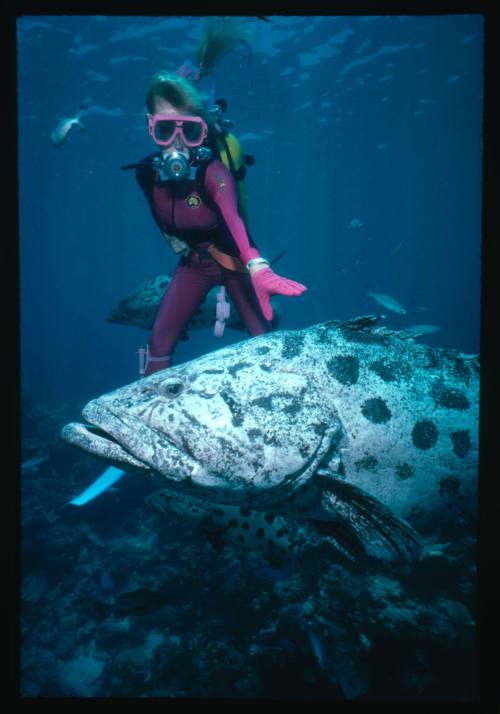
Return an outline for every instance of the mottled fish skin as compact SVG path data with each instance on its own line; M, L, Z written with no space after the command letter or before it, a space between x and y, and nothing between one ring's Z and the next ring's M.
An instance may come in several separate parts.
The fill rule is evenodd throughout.
M122 300L110 313L107 318L108 322L138 327L149 330L152 328L160 303L173 278L168 275L160 275L152 279L144 282L133 292ZM186 330L212 328L215 322L218 286L210 290L205 300L188 323ZM245 328L234 305L226 291L226 298L231 304L230 318L226 321L226 326L239 331L245 331ZM273 314L273 325L276 330L280 320L281 314L276 300L272 298Z
M83 411L84 419L106 431L118 444L109 441L114 460L119 462L121 446L124 462L144 463L145 474L165 487L206 499L265 511L271 509L305 518L328 518L318 511L318 499L326 512L336 512L354 526L380 504L384 506L376 517L381 540L393 530L387 527L391 514L417 529L475 513L478 446L479 359L467 357L458 352L418 344L411 335L378 327L378 318L371 316L343 322L328 322L298 331L281 331L255 337L153 375L91 401ZM69 424L63 431L64 439L94 454L93 434L82 427ZM106 440L99 436L98 453L102 456Z
M159 514L179 519L184 523L204 534L215 549L220 552L226 544L251 550L260 550L272 564L281 566L301 550L305 545L320 544L320 537L305 525L301 527L297 522L286 517L254 510L244 507L208 502L202 499L173 492L164 489L149 495L145 499L148 506Z

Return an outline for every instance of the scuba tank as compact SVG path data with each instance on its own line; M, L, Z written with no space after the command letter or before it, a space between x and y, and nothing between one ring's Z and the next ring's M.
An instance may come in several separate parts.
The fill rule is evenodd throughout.
M235 125L231 120L223 119L222 114L227 110L227 102L223 99L219 99L215 101L214 106L209 112L216 117L216 123L220 129L220 133L216 136L215 140L217 151L222 162L235 178L238 203L238 210L248 232L249 229L248 202L244 179L246 172L246 166L252 166L255 162L255 158L251 155L244 154L240 143L236 136L227 130Z

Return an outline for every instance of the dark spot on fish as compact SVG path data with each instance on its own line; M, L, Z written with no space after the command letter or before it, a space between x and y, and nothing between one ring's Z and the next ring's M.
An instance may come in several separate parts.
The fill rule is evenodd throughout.
M268 365L264 364L259 364L260 369L265 372L272 372L272 368Z
M410 478L414 475L414 470L412 466L404 462L399 462L396 466L395 470L398 477L403 480Z
M265 445L271 445L278 446L281 444L280 443L277 438L276 435L272 435L266 434L264 437L263 441Z
M452 497L456 496L459 490L460 486L460 481L455 477L451 476L440 480L440 495L446 497Z
M229 522L229 527L233 528L238 526L238 521L235 519L231 519Z
M373 362L369 365L369 369L374 372L379 376L386 382L391 382L396 380L396 378L393 365L390 364L384 360L378 360Z
M171 422L174 421L174 416L173 414L169 414L168 416L168 420Z
M209 368L205 370L200 374L224 374L225 372L225 370L223 369L213 368Z
M359 376L359 362L356 357L349 355L346 356L338 355L327 361L326 365L329 372L336 380L345 385L353 385L357 383Z
M363 415L373 423L385 423L390 419L392 415L384 400L380 397L376 397L365 401L361 409Z
M304 333L285 333L281 356L284 359L289 359L298 356L302 351L304 339Z
M249 523L245 521L241 523L241 527L246 530L250 529L249 528Z
M261 397L255 399L250 402L251 406L257 406L268 411L273 411L272 400L272 395L267 395L269 396Z
M285 534L285 530L283 529L279 529L276 534L278 538L279 537L283 537Z
M250 441L254 441L261 436L261 432L257 429L249 429L247 433L248 437L249 437Z
M299 454L304 458L306 458L309 454L309 447L306 445L302 445L299 449Z
M167 287L170 281L165 279L164 280L160 280L158 284L159 288L163 289Z
M378 464L378 460L372 455L366 455L365 457L355 462L355 465L358 471L362 469L369 471L375 471Z
M268 545L272 547L273 546L275 545L273 540L269 539L268 544Z
M459 390L448 387L442 378L435 381L431 388L431 394L436 406L451 409L461 410L462 411L470 407L470 402L464 393Z
M217 508L215 509L214 510L214 514L220 517L224 516L224 512L223 509Z
M243 535L238 535L236 539L238 542L243 543L245 542L245 539Z
M242 507L240 507L240 514L243 516L248 517L252 514L251 513L250 509Z
M265 517L265 519L268 524L272 524L274 522L275 518L276 517L272 514L266 514Z
M257 531L257 537L259 538L263 538L264 534L264 530L261 528L260 527Z
M460 431L454 432L450 435L453 443L453 450L456 455L462 458L467 456L469 452L471 444L470 435L468 430L464 430Z
M231 413L232 417L232 422L233 426L241 426L244 420L243 411L240 405L235 401L231 395L226 392L220 392L220 396L227 405Z
M412 431L412 440L414 445L419 449L426 450L434 446L437 441L439 433L435 424L432 421L425 419L417 421Z
M234 377L237 373L239 371L247 367L251 367L252 365L248 362L240 362L228 368L228 372Z
M470 368L476 372L476 374L480 374L480 366L479 359L477 356L474 360L469 362Z
M393 382L403 378L408 377L411 373L411 369L407 364L399 362L380 359L373 362L369 365L369 369L377 374L382 379L386 382Z
M256 350L257 354L262 355L269 353L272 350L268 347L262 346L263 347L258 347Z
M344 326L340 326L339 329L341 332L344 339L349 342L365 344L372 344L387 345L389 342L389 336L371 329L353 329L352 327Z
M454 371L457 377L468 386L470 381L471 373L470 367L468 365L462 358L457 357L453 359L453 363Z
M294 416L302 411L302 402L300 398L292 398L291 403L283 408L282 412L288 415ZM304 391L305 392L303 388L301 398Z
M428 361L426 367L429 368L435 368L439 367L440 361L438 355L434 349L430 348L426 348L425 353Z

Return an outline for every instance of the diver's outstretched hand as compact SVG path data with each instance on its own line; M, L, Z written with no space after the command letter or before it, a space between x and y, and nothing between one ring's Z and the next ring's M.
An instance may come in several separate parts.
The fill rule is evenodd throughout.
M270 301L270 297L275 294L287 296L297 296L308 290L305 286L295 281L280 276L275 273L269 268L263 268L252 273L251 278L261 309L266 320L272 320L273 312Z

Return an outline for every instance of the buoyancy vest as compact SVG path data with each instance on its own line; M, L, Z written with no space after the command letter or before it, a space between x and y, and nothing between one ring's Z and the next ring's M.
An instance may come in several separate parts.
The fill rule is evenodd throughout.
M225 131L216 137L216 144L220 159L233 176L235 180L238 200L238 211L248 232L249 229L248 202L246 189L244 179L246 171L247 158L243 152L241 145L239 141L234 134Z

